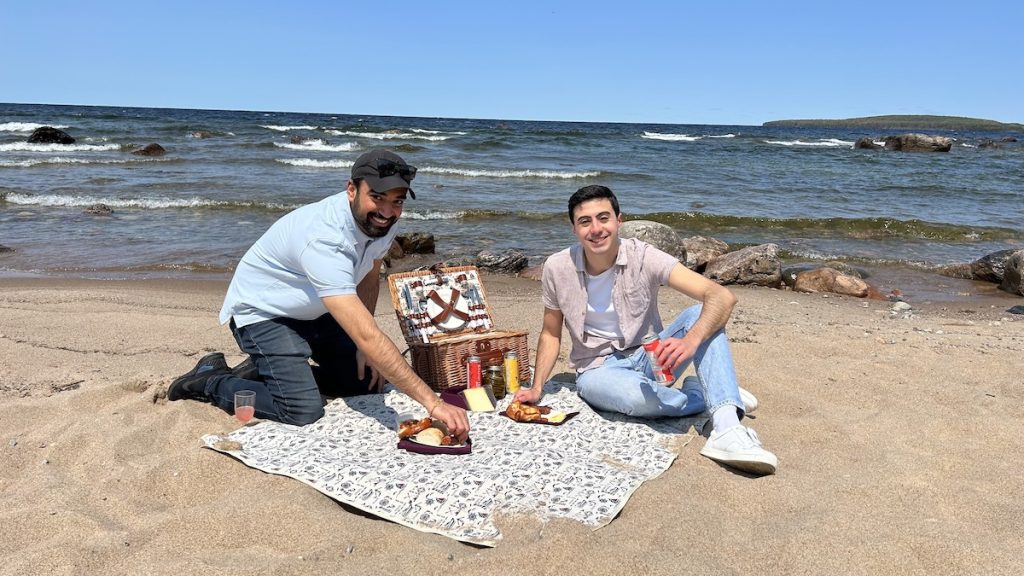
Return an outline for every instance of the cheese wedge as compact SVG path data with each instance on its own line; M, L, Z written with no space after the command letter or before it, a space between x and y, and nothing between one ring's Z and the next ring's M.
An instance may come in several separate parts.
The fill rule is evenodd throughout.
M560 423L564 421L567 415L566 413L558 411L552 411L544 417L548 422L555 423Z
M496 409L487 390L481 386L476 388L468 388L462 392L467 404L468 410L473 411L492 411Z

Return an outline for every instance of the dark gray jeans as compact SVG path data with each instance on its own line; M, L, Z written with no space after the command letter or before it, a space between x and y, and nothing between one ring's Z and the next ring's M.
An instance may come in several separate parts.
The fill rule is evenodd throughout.
M305 425L316 421L324 415L321 393L327 396L348 396L368 393L369 369L362 380L357 379L356 348L352 340L328 313L316 319L307 321L284 318L278 318L240 327L231 322L231 329L241 350L249 355L256 366L262 381L246 380L232 374L214 377L208 381L206 392L220 408L233 414L234 393L243 389L256 391L256 416L288 424ZM309 364L310 358L316 362L316 366Z

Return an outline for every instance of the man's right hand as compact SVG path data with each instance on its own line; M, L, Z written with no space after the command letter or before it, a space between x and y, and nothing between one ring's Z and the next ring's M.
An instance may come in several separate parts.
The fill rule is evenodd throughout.
M443 421L448 428L450 434L456 436L460 443L464 443L468 437L469 429L469 423L466 411L461 408L442 402L431 413L431 417Z
M514 399L522 403L535 404L539 401L542 395L542 387L535 385L530 388L520 388L516 393Z

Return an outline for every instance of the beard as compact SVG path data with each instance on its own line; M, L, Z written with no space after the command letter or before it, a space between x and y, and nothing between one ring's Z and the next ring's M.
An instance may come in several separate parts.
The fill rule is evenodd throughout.
M376 212L368 212L365 214L358 214L354 205L352 207L353 216L357 225L364 234L372 238L379 238L387 235L397 221L397 217L393 217L389 219L385 218L380 214ZM385 225L374 219L387 220Z

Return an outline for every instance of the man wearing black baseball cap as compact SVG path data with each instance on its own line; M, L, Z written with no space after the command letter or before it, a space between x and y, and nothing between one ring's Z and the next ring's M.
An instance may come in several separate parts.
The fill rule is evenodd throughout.
M205 355L191 371L173 381L167 392L168 400L194 399L213 403L232 412L235 391L256 391L256 416L295 425L311 424L324 414L320 392L336 397L380 391L386 379L425 407L430 415L445 422L451 432L464 441L470 427L464 410L444 403L410 368L393 342L380 330L373 317L379 293L379 268L397 232L394 225L400 217L407 197L416 198L411 186L417 170L393 152L377 149L359 156L353 164L346 191L302 207L282 217L246 252L236 269L219 316L222 324L229 323L238 346L250 359L231 370L220 352Z

